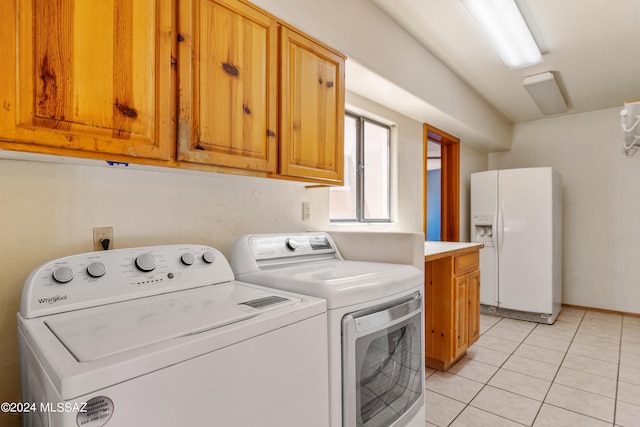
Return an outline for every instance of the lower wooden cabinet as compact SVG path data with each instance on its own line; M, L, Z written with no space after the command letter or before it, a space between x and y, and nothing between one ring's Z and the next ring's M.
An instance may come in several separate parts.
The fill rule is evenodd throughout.
M480 288L479 251L476 249L469 253L445 256L425 263L426 274L425 287L425 346L426 350L425 361L427 367L445 371L466 354L467 348L477 341L480 335L480 306L479 302Z

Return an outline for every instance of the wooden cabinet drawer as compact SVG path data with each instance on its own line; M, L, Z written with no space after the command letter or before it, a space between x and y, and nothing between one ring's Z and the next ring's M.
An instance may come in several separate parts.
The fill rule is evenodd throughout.
M467 274L471 272L479 269L479 251L474 252L454 257L454 275L459 276L457 275Z

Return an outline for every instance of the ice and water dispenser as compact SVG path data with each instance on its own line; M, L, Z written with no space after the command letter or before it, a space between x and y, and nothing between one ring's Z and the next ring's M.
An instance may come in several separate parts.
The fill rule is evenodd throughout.
M473 230L472 228L473 237L472 241L476 243L482 243L486 246L493 246L493 215L474 215L472 220L473 222Z

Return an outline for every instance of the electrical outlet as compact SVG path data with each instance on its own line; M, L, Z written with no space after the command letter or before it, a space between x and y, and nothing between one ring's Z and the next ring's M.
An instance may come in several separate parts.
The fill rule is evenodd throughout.
M114 248L113 231L113 227L93 227L93 243L94 251L99 251L106 250Z
M302 219L303 221L307 221L310 220L310 203L308 202L303 202L302 205Z

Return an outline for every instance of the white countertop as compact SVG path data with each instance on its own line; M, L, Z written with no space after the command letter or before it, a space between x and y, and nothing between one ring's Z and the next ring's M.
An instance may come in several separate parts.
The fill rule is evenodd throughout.
M442 242L424 241L424 256L429 256L447 252L476 247L476 245L479 249L484 245L480 243L458 242Z

